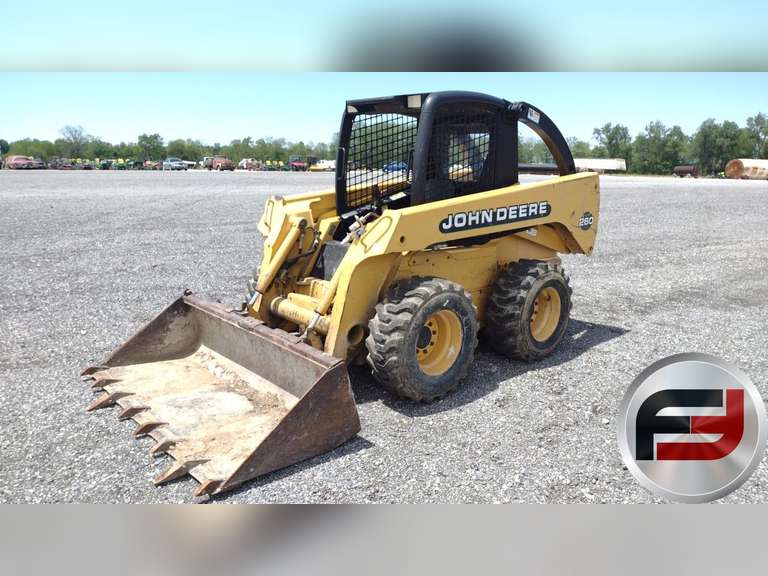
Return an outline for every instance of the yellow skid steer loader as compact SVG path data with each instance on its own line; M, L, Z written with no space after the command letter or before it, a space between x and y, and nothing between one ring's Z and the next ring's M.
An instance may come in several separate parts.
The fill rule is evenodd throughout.
M137 421L136 435L148 435L157 441L150 452L172 456L172 465L155 480L158 484L189 474L201 483L195 495L218 494L260 475L328 451L357 434L360 425L345 363L367 361L376 379L391 392L421 402L443 397L458 385L471 365L480 328L494 350L509 357L531 362L552 353L563 337L571 308L571 289L557 254L593 252L598 222L599 182L595 173L576 173L572 156L560 131L544 113L531 105L468 92L442 92L348 101L342 118L334 190L268 199L258 227L265 238L261 264L254 272L242 310L230 310L187 292L102 363L82 371L102 393L88 409L119 404L122 418ZM528 125L547 145L560 176L521 185L518 181L518 123Z

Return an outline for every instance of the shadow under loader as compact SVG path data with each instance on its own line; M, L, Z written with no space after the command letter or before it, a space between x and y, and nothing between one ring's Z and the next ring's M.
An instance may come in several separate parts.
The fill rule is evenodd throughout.
M498 357L482 340L475 357L475 362L492 361L499 369L489 379L463 383L453 394L433 403L416 403L405 400L383 390L363 367L357 367L350 370L356 402L360 404L381 400L390 408L412 418L448 411L473 402L498 389L500 383L533 370L539 370L569 362L594 347L624 335L629 331L622 327L589 322L571 318L567 330L560 347L551 356L533 363L529 363Z

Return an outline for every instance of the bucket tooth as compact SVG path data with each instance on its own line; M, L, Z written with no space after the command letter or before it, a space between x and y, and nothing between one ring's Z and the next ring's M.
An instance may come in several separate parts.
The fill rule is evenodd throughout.
M81 376L88 376L100 371L108 369L108 367L103 365L95 365L84 368L80 373Z
M101 378L97 377L93 379L90 385L92 389L98 390L99 389L104 389L108 385L116 383L120 381L119 379L111 378Z
M137 414L150 408L146 406L136 405L138 406L130 406L123 409L118 416L118 420L126 420L131 418Z
M156 476L153 480L154 485L160 485L169 482L185 475L189 472L183 463L174 463L168 468Z
M130 395L130 393L124 392L114 392L112 393L105 393L100 396L87 407L85 411L92 411L100 408L114 405L118 400L126 396Z
M166 424L167 423L156 421L148 421L150 422L145 422L139 425L133 433L135 437L143 436L149 434L158 427Z
M159 441L151 447L150 452L149 450L150 455L159 455L166 452L172 448L176 445L176 440L166 439L165 440Z
M181 477L189 473L192 468L206 461L202 460L195 460L197 461L183 462L175 462L152 480L155 485L166 483Z
M207 495L210 495L216 491L223 482L220 480L206 480L200 484L200 485L196 490L193 495L195 497L199 497Z

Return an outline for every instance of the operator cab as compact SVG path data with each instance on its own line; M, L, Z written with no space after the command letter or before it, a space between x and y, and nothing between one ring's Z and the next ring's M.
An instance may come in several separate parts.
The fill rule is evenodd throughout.
M561 175L575 173L572 155L562 134L543 112L524 102L514 103L485 94L469 92L434 92L381 98L348 101L342 120L336 166L336 206L343 223L339 230L347 231L349 224L364 217L372 218L386 207L401 208L491 190L518 183L518 121L526 124L546 143Z

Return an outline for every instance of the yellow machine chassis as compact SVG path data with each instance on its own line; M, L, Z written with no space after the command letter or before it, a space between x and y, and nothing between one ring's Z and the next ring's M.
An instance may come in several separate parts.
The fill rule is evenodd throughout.
M521 259L555 260L558 253L593 252L599 204L598 176L587 173L514 186L411 207L359 215L355 224L342 231L333 191L269 199L258 227L265 237L263 257L245 315L186 292L100 363L88 367L81 373L101 395L88 407L89 411L118 404L121 418L136 421L135 435L153 437L152 455L165 454L172 459L168 468L153 480L157 485L190 475L200 483L195 496L219 494L253 478L336 448L361 429L345 362L363 358L367 328L388 288L401 279L430 276L456 281L471 295L480 325L485 319L487 297L501 269ZM466 324L445 301L425 318L413 350L422 373L434 379L449 372L459 360L469 325L473 344L476 326ZM532 337L543 342L557 329L562 303L556 290L545 287L537 296L530 322ZM311 277L323 245L345 236L349 247L332 246L342 257L330 279Z
M434 276L456 281L469 292L478 311L478 322L483 324L486 298L499 272L509 264L524 259L551 260L564 253L592 254L597 232L599 208L599 181L596 173L580 173L399 209L385 209L382 215L364 225L359 234L353 234L350 247L330 281L308 276L317 258L319 250L287 267L283 264L303 252L309 252L316 231L321 245L331 239L341 220L335 210L334 191L304 194L268 200L258 228L265 236L263 257L256 283L258 295L248 306L249 314L274 326L289 324L308 331L309 343L335 357L350 360L362 351L365 330L376 306L392 282L416 276ZM511 207L527 219L495 222L493 214L512 214ZM445 223L479 222L481 227L450 229ZM482 236L484 242L469 246L454 245Z

